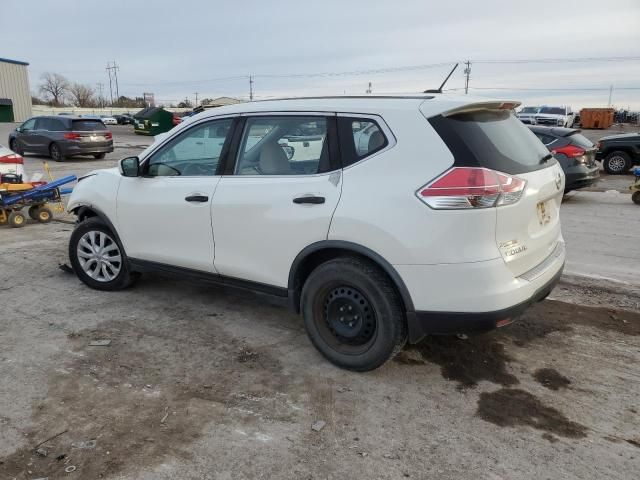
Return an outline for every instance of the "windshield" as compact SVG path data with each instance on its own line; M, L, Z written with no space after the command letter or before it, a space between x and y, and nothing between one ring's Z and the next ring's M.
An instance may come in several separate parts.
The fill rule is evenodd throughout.
M537 113L538 111L538 107L525 107L518 113Z
M542 107L539 112L540 113L545 113L552 114L563 115L565 114L565 110L564 108L556 107Z

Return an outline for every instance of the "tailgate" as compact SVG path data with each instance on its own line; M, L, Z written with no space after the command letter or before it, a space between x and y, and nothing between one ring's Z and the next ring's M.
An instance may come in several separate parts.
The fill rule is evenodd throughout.
M546 168L528 173L517 174L518 178L526 180L527 184L523 195L519 201L515 204L497 208L496 239L501 255L514 276L519 276L537 266L553 253L561 236L559 212L564 189L564 175L559 165L555 163Z

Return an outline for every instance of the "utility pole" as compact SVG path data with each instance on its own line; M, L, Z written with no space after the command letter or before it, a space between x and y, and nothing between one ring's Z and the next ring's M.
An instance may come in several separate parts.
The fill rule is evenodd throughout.
M611 107L612 103L612 99L613 85L610 85L609 93L608 106Z
M116 99L118 102L120 97L119 94L118 81L117 72L119 69L119 68L116 64L115 59L113 62L114 78L115 78L116 94Z
M251 76L249 76L249 86L250 90L249 94L250 98L250 101L253 101L253 82L254 84L253 77Z
M113 104L113 98L112 79L111 68L108 62L107 65L106 69L109 76L109 85L110 97L110 101L111 107Z
M194 108L198 106L198 93L200 92L194 92L195 97L195 101Z
M469 83L471 70L471 63L468 59L465 63L466 67L464 70L465 78L465 94L468 94Z
M368 87L366 91L364 92L367 94L371 94L372 92L372 82L368 82Z
M100 108L104 108L103 91L103 83L98 82L97 84L98 90L98 99Z

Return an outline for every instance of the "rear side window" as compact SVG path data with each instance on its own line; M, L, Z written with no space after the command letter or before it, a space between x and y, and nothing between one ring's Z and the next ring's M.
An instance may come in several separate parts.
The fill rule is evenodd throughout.
M338 117L338 133L339 133L343 167L351 165L368 156L385 148L389 142L378 123L374 120L368 118L348 117Z
M96 120L85 119L81 120L73 120L72 125L72 131L88 131L107 130L106 126L103 124L101 120Z
M448 117L439 116L433 117L429 121L453 154L457 166L484 167L510 174L526 173L548 167L554 160L541 163L542 158L548 155L549 151L530 130L508 110L483 110L458 114Z
M594 144L588 139L586 137L579 133L574 133L566 138L574 144L586 149L589 149L594 148Z

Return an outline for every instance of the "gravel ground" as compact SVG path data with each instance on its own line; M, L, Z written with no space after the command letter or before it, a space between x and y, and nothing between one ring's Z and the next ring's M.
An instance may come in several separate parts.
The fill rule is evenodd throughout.
M630 210L626 216L620 195L580 191L562 207L569 258L567 272L550 298L527 311L516 323L497 331L465 338L433 337L405 349L396 359L374 372L359 374L339 370L324 360L308 342L300 319L267 297L229 289L196 285L147 274L130 290L111 293L92 291L57 266L66 261L66 246L72 226L65 223L31 224L21 230L0 227L0 301L6 311L0 318L0 479L74 478L83 479L389 478L488 479L632 479L640 469L640 373L640 282L632 276L638 264L632 242L640 233L640 223ZM76 172L106 166L141 147L124 147L103 161L75 161L54 166ZM594 244L608 245L627 241L622 249L596 251ZM90 346L94 340L110 340L109 346ZM326 424L318 432L311 428L318 420ZM36 453L36 447L46 450L46 457ZM605 215L606 208L619 214Z

